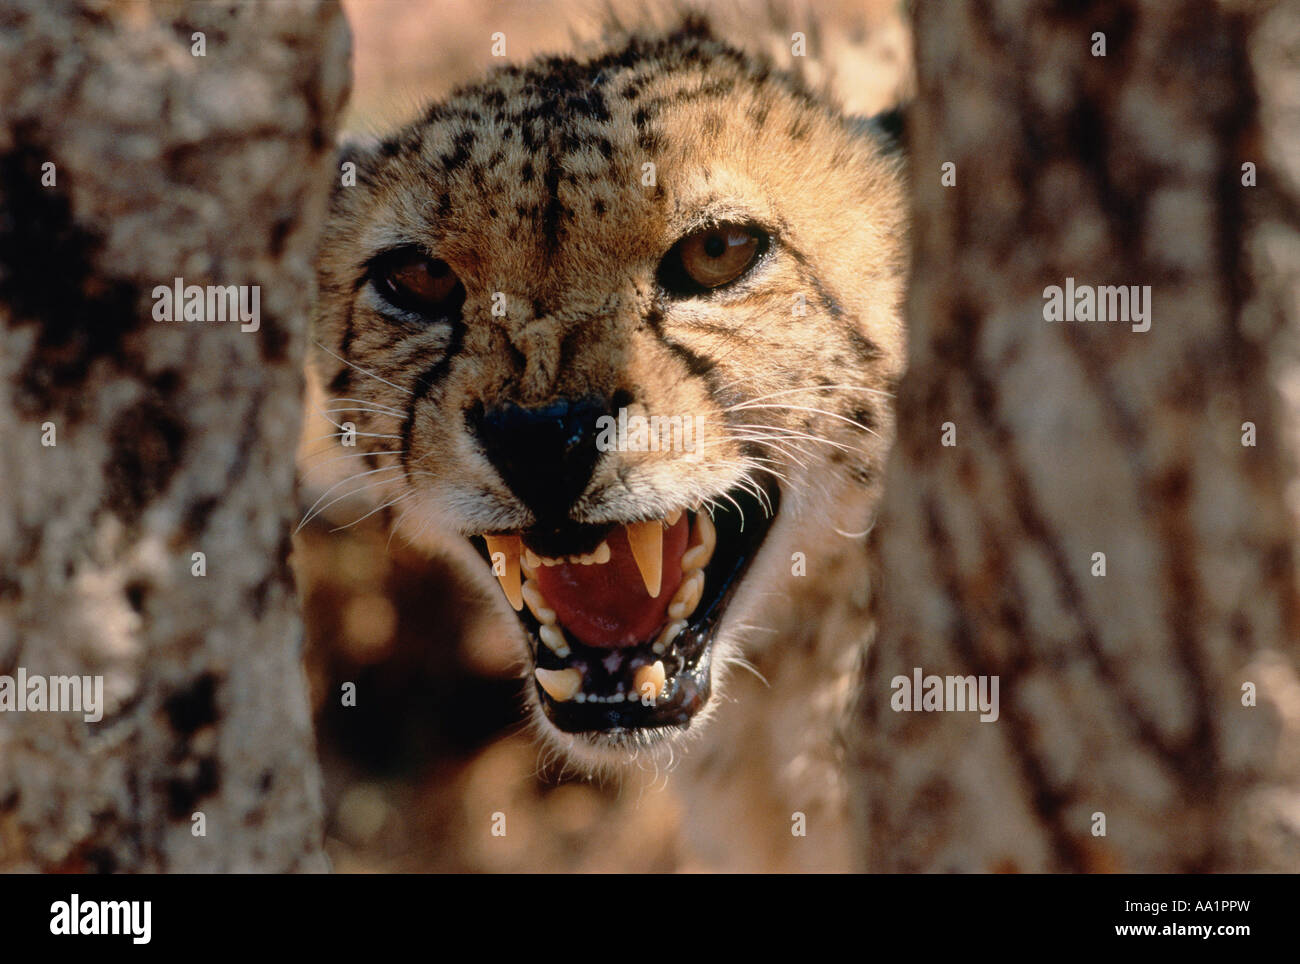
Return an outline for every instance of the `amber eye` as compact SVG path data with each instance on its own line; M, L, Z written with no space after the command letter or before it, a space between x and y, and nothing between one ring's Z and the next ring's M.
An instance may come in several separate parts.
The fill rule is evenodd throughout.
M464 301L464 289L456 275L444 261L429 257L418 248L402 248L382 255L371 264L371 277L380 295L388 302L401 309L433 319L449 317L457 313Z
M665 260L660 279L667 289L675 293L689 294L717 288L736 280L751 267L765 248L767 236L757 228L733 224L719 224L691 233L678 242Z

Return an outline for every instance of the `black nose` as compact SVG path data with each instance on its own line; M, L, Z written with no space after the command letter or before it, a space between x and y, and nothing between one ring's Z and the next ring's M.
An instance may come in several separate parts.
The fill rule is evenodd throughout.
M471 426L482 443L488 458L510 489L533 513L540 524L564 522L568 517L569 509L587 488L601 453L597 450L598 420L609 413L609 404L603 400L589 399L563 400L540 408L523 408L510 403L489 411L470 414Z

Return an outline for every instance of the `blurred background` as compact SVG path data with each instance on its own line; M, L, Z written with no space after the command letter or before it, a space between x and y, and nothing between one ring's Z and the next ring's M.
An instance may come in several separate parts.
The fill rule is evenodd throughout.
M294 558L307 633L307 661L326 796L328 852L338 872L583 871L704 871L717 869L683 848L679 828L690 819L671 779L638 774L620 783L597 784L544 770L538 746L523 729L522 683L517 677L515 619L498 599L487 599L459 575L455 564L415 553L388 533L360 496L335 503L297 533ZM492 32L505 32L509 62L518 62L540 52L561 52L598 30L600 6L551 0L344 0L353 36L354 89L343 122L345 134L380 134L412 117L422 106L501 63L490 56ZM823 50L836 67L836 89L850 111L868 114L891 106L907 82L911 45L901 4L893 0L827 0L817 3L815 24L808 4L781 3L791 29L807 33L810 58ZM300 455L300 498L303 515L330 486L348 477L313 386ZM704 3L722 34L767 4ZM357 706L340 706L340 686L357 683ZM507 836L491 836L492 813L508 814ZM324 501L350 491L346 482Z

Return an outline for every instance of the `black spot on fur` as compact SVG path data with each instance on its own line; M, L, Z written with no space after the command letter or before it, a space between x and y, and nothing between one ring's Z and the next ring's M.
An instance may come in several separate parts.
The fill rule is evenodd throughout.
M849 416L853 420L859 423L866 428L874 430L877 428L877 416L874 410L868 406L861 406L853 411Z
M856 329L850 328L848 334L848 340L857 359L862 362L866 363L874 361L881 357L882 351L876 344Z
M452 172L456 170L468 160L477 137L476 133L472 128L461 131L453 137L453 148L451 152L440 156L440 162L445 171Z

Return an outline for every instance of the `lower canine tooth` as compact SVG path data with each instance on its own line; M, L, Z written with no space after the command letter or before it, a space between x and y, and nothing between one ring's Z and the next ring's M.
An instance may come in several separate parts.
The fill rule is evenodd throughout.
M657 700L663 693L666 675L664 666L662 661L657 661L650 665L643 665L636 670L634 677L634 689L636 697L653 701Z
M538 682L548 695L558 702L565 702L570 700L578 693L582 683L582 674L577 668L568 668L561 670L550 670L542 668L536 668L535 673Z
M658 654L664 653L668 646L677 635L687 627L687 622L682 619L673 619L664 629L652 647L653 651Z
M562 631L555 624L542 624L539 629L539 635L543 643L557 656L561 658L568 657L570 650Z
M521 539L517 536L485 536L484 538L492 563L493 572L497 577L510 604L517 612L523 608L523 601L520 589L521 574L520 567Z
M548 607L545 599L536 580L530 579L524 582L522 589L522 596L529 609L541 625L555 624L557 620L556 612Z

